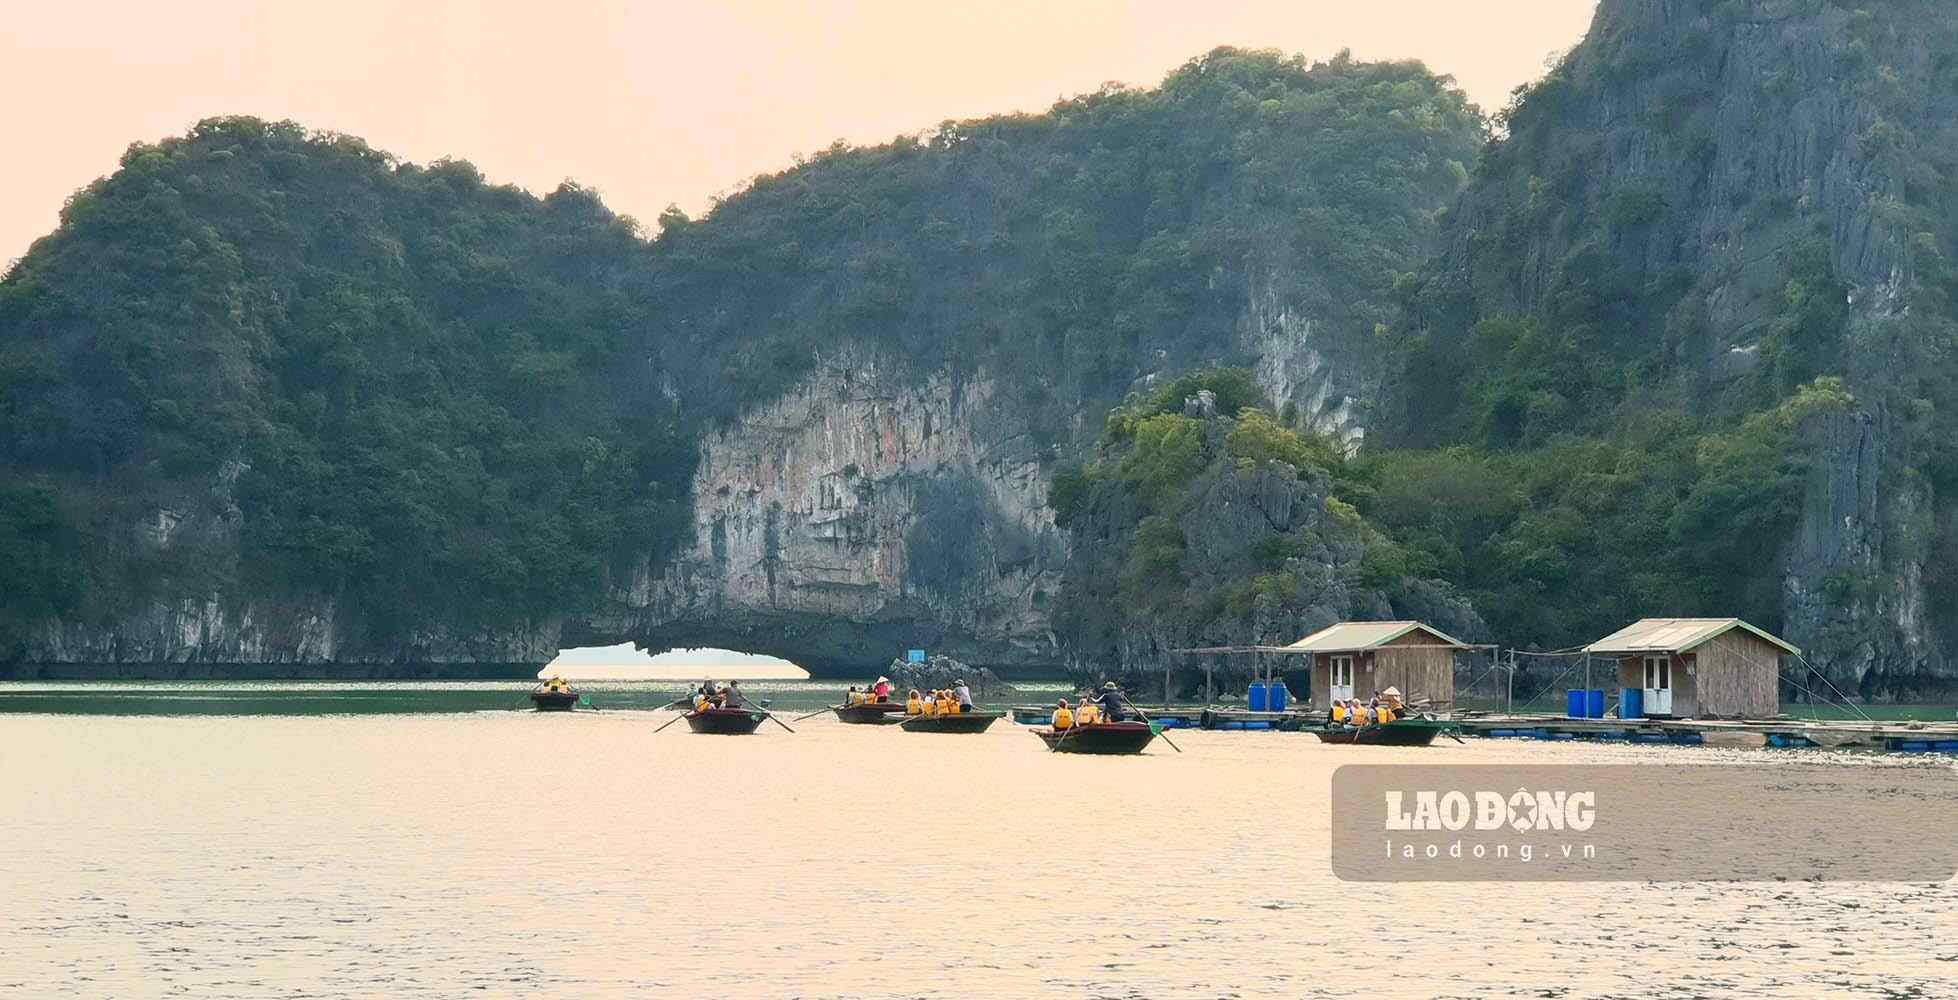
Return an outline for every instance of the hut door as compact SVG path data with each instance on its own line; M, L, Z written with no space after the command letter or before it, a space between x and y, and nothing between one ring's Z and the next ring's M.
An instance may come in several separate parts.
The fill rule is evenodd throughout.
M1354 699L1354 664L1352 655L1335 655L1330 658L1330 698L1335 701Z
M1671 662L1669 656L1660 655L1644 657L1644 708L1647 714L1668 715L1672 714L1672 691Z

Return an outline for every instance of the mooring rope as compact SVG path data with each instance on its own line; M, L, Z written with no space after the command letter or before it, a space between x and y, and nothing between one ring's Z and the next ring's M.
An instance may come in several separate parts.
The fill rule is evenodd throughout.
M1802 665L1817 676L1835 692L1837 696L1843 699L1843 703L1852 709L1867 722L1874 724L1875 720L1872 719L1858 707L1820 671L1815 668L1800 654L1796 652L1795 657Z

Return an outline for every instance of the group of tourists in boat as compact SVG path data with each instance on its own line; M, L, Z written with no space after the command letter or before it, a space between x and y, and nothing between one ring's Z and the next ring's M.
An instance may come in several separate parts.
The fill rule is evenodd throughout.
M1383 725L1408 717L1409 711L1398 687L1390 687L1383 691L1376 691L1369 701L1363 704L1356 699L1333 702L1329 711L1328 724L1355 727L1373 725Z
M1090 754L1137 754L1157 737L1157 727L1145 721L1130 721L1125 710L1126 698L1114 681L1105 681L1098 693L1079 692L1073 705L1067 698L1059 699L1051 717L1051 728L1034 731L1051 751Z
M541 711L569 711L580 701L580 695L569 683L560 676L554 675L532 691L530 697L535 708Z
M964 679L956 679L953 688L931 690L921 695L918 690L912 689L908 693L905 705L905 714L911 716L945 716L971 713L975 711L969 687Z
M889 678L880 676L875 683L861 688L853 686L846 692L843 704L831 708L839 720L846 723L877 725L897 723L907 732L974 733L984 731L1005 713L980 711L975 707L969 686L963 678L955 680L952 687L921 692L912 688L901 703L892 698L893 688Z
M1071 706L1067 698L1059 699L1051 720L1052 728L1056 731L1105 722L1116 723L1124 720L1123 697L1117 685L1111 681L1107 681L1098 695L1082 692L1077 695L1077 707Z
M879 676L874 683L863 688L852 685L846 693L845 706L851 706L889 703L893 687L888 677ZM915 690L911 695L916 696Z
M984 732L1006 713L999 711L981 711L975 707L968 683L959 677L950 688L934 689L921 693L916 688L909 691L904 705L905 717L900 726L907 732L952 733L974 734Z
M1427 746L1439 735L1450 730L1450 724L1412 712L1398 688L1390 687L1374 694L1364 705L1355 699L1333 702L1325 725L1314 731L1322 742L1352 744L1400 746Z
M741 709L745 707L742 693L738 681L729 681L721 685L711 680L704 680L691 694L690 699L695 711L703 711L709 709Z

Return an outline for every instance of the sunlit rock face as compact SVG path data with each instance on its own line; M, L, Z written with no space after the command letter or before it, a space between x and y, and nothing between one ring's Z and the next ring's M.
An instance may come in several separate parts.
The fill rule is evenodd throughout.
M692 548L658 569L646 568L623 599L622 628L654 648L706 642L792 657L819 672L887 662L895 650L924 647L983 663L1018 665L1053 661L1045 604L1057 586L1066 549L1047 506L1047 474L1018 421L997 404L995 384L982 374L912 373L863 352L843 352L829 358L781 399L748 411L737 423L706 436L693 486L695 537Z

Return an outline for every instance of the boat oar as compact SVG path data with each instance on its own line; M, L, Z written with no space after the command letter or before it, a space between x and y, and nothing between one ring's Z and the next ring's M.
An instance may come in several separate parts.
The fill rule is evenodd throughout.
M790 727L771 712L767 711L765 708L761 710L766 717L775 722L783 728L793 734L797 732Z
M1146 714L1123 694L1117 693L1125 704L1147 723L1151 724L1152 729L1155 728ZM1178 746L1170 739L1165 731L1158 729L1156 733L1178 753L1182 752Z
M832 707L827 706L816 711L797 717L790 721L801 721L832 711Z
M1071 724L1049 748L1051 752L1057 752L1060 746L1068 736L1072 735L1079 727L1078 723Z
M672 719L653 730L655 734L670 726L676 722L687 717L688 713L683 713L676 716Z

